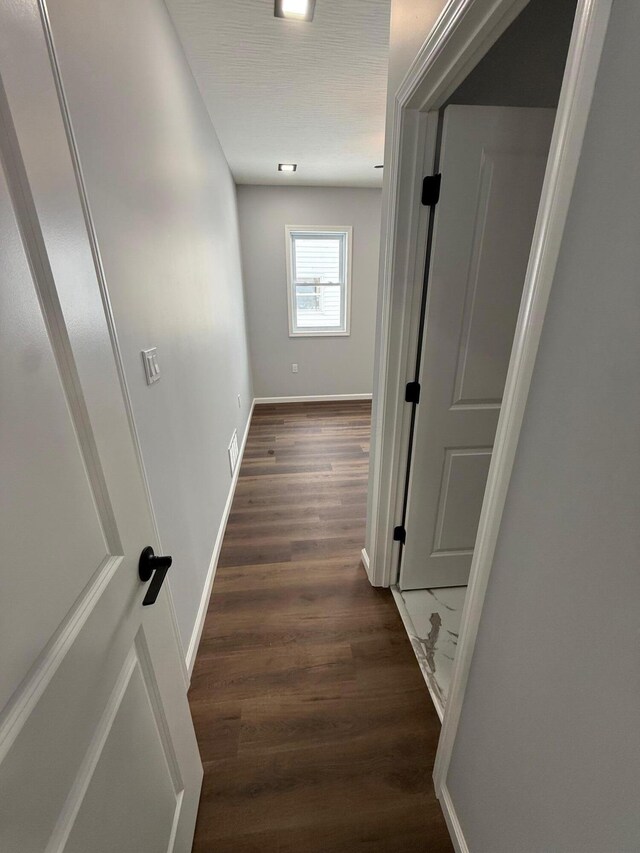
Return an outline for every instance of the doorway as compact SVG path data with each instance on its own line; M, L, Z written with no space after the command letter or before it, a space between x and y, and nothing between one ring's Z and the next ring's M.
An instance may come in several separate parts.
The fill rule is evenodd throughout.
M412 404L410 438L405 465L406 480L394 594L437 711L443 717L452 676L471 563L536 220L576 8L576 1L531 0L444 104L430 123L434 153L434 173L442 175L439 202L430 209L429 234L414 379L420 390L419 401Z

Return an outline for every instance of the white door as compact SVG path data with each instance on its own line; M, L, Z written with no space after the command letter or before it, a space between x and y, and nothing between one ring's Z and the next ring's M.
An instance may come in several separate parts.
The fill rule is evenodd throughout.
M408 589L463 585L467 583L491 455L555 115L555 110L451 105L445 110L440 163L442 177L441 196L436 211L428 282L426 315L420 376L421 398L417 407L400 578L400 588Z
M157 544L103 301L42 24L35 4L0 3L0 412L0 850L4 853L184 853L191 849L202 771L186 696L186 684L166 591L162 589L155 606L142 606L150 585L138 579L138 558L144 547Z

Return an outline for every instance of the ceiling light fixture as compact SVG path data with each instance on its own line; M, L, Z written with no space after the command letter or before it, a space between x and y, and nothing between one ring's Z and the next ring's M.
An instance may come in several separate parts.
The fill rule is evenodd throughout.
M274 15L277 17L301 21L310 21L313 19L315 7L315 0L275 0L274 7Z
M297 164L280 163L278 166L278 171L283 172L295 172L297 169Z

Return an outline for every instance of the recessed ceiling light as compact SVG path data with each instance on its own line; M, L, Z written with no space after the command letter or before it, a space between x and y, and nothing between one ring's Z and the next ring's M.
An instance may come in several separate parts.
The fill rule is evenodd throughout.
M295 172L297 168L297 164L280 163L278 166L278 171L283 172Z
M274 15L278 17L302 21L310 21L313 19L315 7L315 0L275 0L274 9Z

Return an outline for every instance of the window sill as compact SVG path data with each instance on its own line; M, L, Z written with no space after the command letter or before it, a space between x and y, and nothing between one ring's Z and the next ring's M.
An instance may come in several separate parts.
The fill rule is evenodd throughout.
M350 336L350 331L321 331L312 330L308 331L303 331L289 332L289 337L343 337Z

